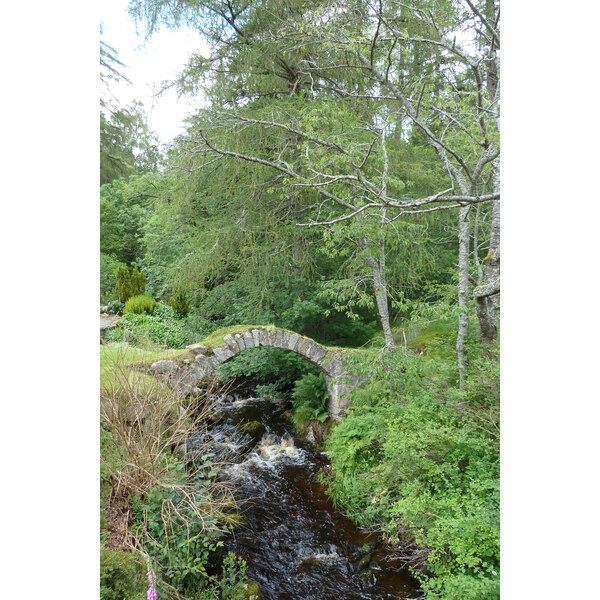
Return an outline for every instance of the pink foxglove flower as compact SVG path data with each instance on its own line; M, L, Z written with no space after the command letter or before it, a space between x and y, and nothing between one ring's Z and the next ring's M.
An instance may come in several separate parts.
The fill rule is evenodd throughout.
M156 590L154 586L155 579L155 575L153 571L148 571L148 583L147 600L157 600L157 594Z

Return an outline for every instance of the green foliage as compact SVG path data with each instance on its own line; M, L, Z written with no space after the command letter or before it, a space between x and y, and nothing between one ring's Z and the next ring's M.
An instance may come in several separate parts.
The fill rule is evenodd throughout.
M307 373L319 373L317 369L304 358L291 351L277 348L261 346L257 348L250 349L235 356L217 367L217 372L221 380L225 380L243 377L250 379L254 382L270 384L268 389L262 388L267 393L273 394L277 391L284 391L290 389L296 379Z
M125 304L117 300L111 300L106 306L106 312L109 314L122 314Z
M106 303L111 299L116 283L116 272L120 265L119 261L112 257L102 252L101 251L100 258L100 303Z
M100 181L102 185L120 178L149 171L156 170L161 160L161 156L156 136L149 130L142 112L143 105L137 101L128 107L100 113Z
M130 600L145 600L147 587L144 562L136 553L114 550L101 546L100 555L100 600L122 600L126 598Z
M243 600L245 597L243 584L246 578L246 572L247 566L245 561L241 558L236 557L235 553L229 552L223 561L223 574L219 584L222 600Z
M279 384L277 383L268 383L266 384L258 384L255 388L255 392L259 398L272 398L276 396L280 393Z
M108 339L115 342L124 341L134 345L145 347L156 345L165 346L169 348L183 348L191 342L189 333L184 328L180 321L176 319L165 319L159 316L131 313L125 313L118 326L107 334Z
M353 408L347 418L337 425L327 440L327 450L335 472L329 488L335 503L355 515L360 525L383 528L392 544L413 542L427 551L427 560L416 573L430 597L450 600L454 598L468 599L497 598L499 586L499 428L498 360L494 350L471 365L464 391L458 391L455 360L451 351L455 337L451 335L437 335L436 352L419 355L397 353L377 366L372 358L362 366L373 374L368 384L352 393Z
M131 281L129 271L126 265L120 263L115 273L116 284L113 293L114 297L121 302L126 303L129 298L131 297L132 293Z
M158 304L153 315L127 313L109 337L144 345L161 344L179 348L206 336L210 347L222 344L224 333L245 329L244 322L289 328L330 346L366 347L354 366L369 382L353 392L353 411L334 430L327 444L336 471L330 489L336 502L366 525L384 529L393 544L417 543L427 556L418 573L430 598L493 598L498 596L498 362L495 348L481 349L473 335L467 341L470 359L465 387L459 391L455 349L457 306L457 214L437 203L432 211L409 215L393 207L368 209L325 228L296 226L314 220L335 220L348 212L348 204L363 208L385 189L388 199L420 199L452 187L448 173L468 173L497 139L487 86L479 89L471 69L459 64L460 52L440 52L439 37L473 25L456 3L416 1L415 9L384 1L376 12L365 10L365 3L349 0L347 10L331 11L325 2L232 2L231 12L237 14L234 32L210 3L140 0L131 9L152 30L161 24L197 26L222 60L214 62L193 56L177 84L181 93L194 92L202 85L208 105L188 120L189 131L174 144L166 173L146 173L136 160L150 144L142 121L131 112L102 118L102 180L112 182L101 187L101 251L107 258L143 268L151 295L172 299L173 308ZM247 377L258 382L260 395L293 390L296 422L322 417L323 388L317 371L295 354L262 347L237 356L218 368L222 378ZM398 342L409 341L392 356L379 357L375 348L382 345L373 290L373 259L386 258L386 295ZM429 129L407 124L391 87L414 95L418 114ZM483 202L478 209L480 259L489 237L490 205ZM202 139L237 154L257 157L252 163L209 153ZM492 185L488 163L472 183L476 194L487 193ZM486 37L471 30L483 73L488 67ZM368 65L402 65L385 71L386 86L374 86ZM429 138L442 136L449 160L440 160ZM266 165L275 160L304 178L302 183ZM377 128L386 123L385 153ZM429 323L415 333L410 324L417 321ZM370 52L362 64L353 51ZM487 2L484 10L494 12L497 3ZM185 300L196 312L187 313ZM439 29L426 23L435 19Z
M213 325L192 312L185 318L179 318L170 306L161 302L154 302L153 314L137 314L133 312L126 312L116 328L109 330L106 335L107 340L114 342L125 342L138 346L152 348L157 345L170 348L182 348L203 338Z
M131 276L131 280L132 296L140 296L144 294L146 285L146 278L144 274L138 270L138 268L134 266Z
M156 304L155 300L149 295L139 295L130 297L125 303L124 310L124 314L131 313L152 315L154 311Z
M143 247L141 241L142 229L152 212L156 197L166 185L167 177L159 173L150 173L143 175L133 176L128 179L118 179L109 184L102 185L100 192L100 246L101 252L111 256L121 262L131 265L139 262L143 254Z
M293 420L296 427L300 429L305 426L306 421L316 419L323 423L328 416L325 410L325 404L328 397L328 393L325 380L323 376L320 372L309 372L304 375L295 382L292 395L294 408Z
M186 292L181 287L177 287L171 298L170 303L175 312L182 316L186 316L189 311L189 301Z
M194 485L188 493L193 494L193 498L185 497L182 491L173 487L163 488L155 488L143 499L138 498L133 504L134 526L143 541L144 550L150 557L152 564L157 566L157 589L160 597L161 592L168 595L163 583L168 584L187 596L196 595L212 581L208 571L211 560L223 545L220 532L207 516L200 518L192 507L209 501L208 492L211 480L217 472L212 469L211 458L207 455L204 462L205 469L199 472L194 478ZM183 464L173 461L173 479L182 481L188 476L183 468Z
M228 552L227 556L224 558L222 568L222 577L217 583L200 593L200 600L247 600L250 596L250 586L257 588L256 582L249 582L245 579L246 575L247 565L243 558L237 556L232 552ZM248 591L246 588L246 583L250 583Z

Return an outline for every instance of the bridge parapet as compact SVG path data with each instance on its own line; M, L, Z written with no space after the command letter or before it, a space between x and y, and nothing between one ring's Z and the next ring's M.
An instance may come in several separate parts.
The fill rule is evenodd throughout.
M217 366L225 362L234 356L246 350L262 346L279 348L289 350L301 355L318 368L324 375L329 395L326 412L335 420L341 419L350 405L347 399L350 392L357 383L357 378L346 370L343 349L326 347L307 337L289 330L268 326L266 327L254 327L247 330L224 335L222 343L213 348L198 344L189 347L196 355L195 361L171 373L175 373L173 384L178 393L185 396L191 393L201 380L211 375ZM157 374L164 369L163 360L152 365L151 370Z

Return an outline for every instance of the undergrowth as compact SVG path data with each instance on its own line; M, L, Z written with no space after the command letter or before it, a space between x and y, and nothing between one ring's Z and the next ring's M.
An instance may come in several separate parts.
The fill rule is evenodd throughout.
M355 368L371 375L368 383L351 394L352 408L347 417L334 428L325 445L335 473L327 483L334 503L348 513L359 525L382 530L389 541L410 564L429 598L471 600L499 598L499 366L497 345L483 352L473 334L469 340L470 356L480 357L470 362L465 390L460 391L454 350L455 336L438 325L415 340L412 351L398 350L393 356L364 354L355 358Z
M163 383L138 371L140 365L157 356L153 352L101 346L101 512L101 538L103 545L101 565L102 597L107 600L127 598L137 599L143 588L139 565L142 556L156 573L156 589L162 598L198 598L200 594L220 587L219 579L209 573L210 567L220 559L222 534L228 529L227 516L235 505L227 487L215 481L219 468L208 448L199 451L193 463L184 462L177 450L190 434L204 428L211 408L211 389L196 399L182 400ZM118 523L109 507L118 505L126 518ZM242 582L234 581L229 587L239 591ZM242 597L229 594L228 598Z

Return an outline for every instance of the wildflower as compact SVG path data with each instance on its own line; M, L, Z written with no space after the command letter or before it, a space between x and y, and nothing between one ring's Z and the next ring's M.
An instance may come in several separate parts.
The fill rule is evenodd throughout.
M157 593L155 587L154 588L155 582L155 574L152 569L149 557L146 557L146 560L148 568L147 575L148 579L148 583L147 600L157 600Z
M155 576L154 572L150 571L148 571L148 585L149 585L147 593L147 600L157 600L157 594L156 590L154 586Z

